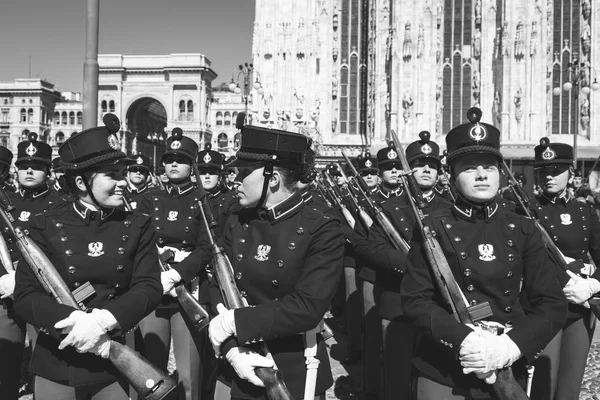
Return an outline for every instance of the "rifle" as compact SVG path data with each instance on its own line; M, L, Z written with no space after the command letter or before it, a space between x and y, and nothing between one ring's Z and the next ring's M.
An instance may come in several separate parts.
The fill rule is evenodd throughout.
M0 235L0 261L2 264L7 273L9 273L15 271L10 254L10 252L8 248L8 246L4 237L1 233Z
M329 186L328 189L329 189L328 193L329 193L334 202L340 210L346 221L351 228L354 229L355 223L355 219L342 201L342 195L339 190L328 171L324 171L325 178Z
M198 182L198 188L201 194L201 198L198 202L198 206L206 229L213 255L213 275L216 280L227 308L232 309L247 307L248 305L245 299L241 294L235 282L233 268L227 256L215 241L214 228L218 225L211 206L208 201L208 197L202 186L201 179L196 163L194 161L192 166ZM266 395L269 400L293 400L284 382L282 372L273 368L258 367L254 370L259 379L264 383L266 390ZM263 354L270 354L264 341L262 345Z
M424 215L423 210L426 206L420 189L413 175L401 176L407 185L405 186L409 192L408 200L422 235L422 241L431 271L444 299L451 307L457 320L463 324L475 324L482 319L492 315L491 308L488 302L469 307L461 290L453 275L447 260L438 241L433 235L430 228L423 223ZM492 387L500 400L524 400L529 399L522 388L517 382L510 367L495 371L497 378ZM406 155L395 132L392 129L391 134L403 167L406 171L410 170Z
M369 208L373 213L378 223L396 250L400 250L406 253L410 250L410 246L408 244L402 237L393 225L391 221L378 205L375 204L368 194L369 191L364 180L360 179L356 169L346 154L342 150L342 154L352 171L354 180L356 183L358 188L365 200Z
M153 172L150 172L150 175L154 183L158 185L162 191L166 190L164 184L161 179L156 176Z
M457 202L456 201L456 196L453 191L452 187L449 183L447 188L453 203ZM449 181L448 173L444 167L444 163L440 163L441 167L441 171L443 175L444 173L445 179ZM444 150L443 152L443 156L446 157L447 155L447 150Z
M360 217L363 222L364 226L368 229L372 226L373 222L372 218L366 212L363 207L359 204L357 196L355 192L355 189L351 182L343 171L337 162L336 165L340 171L343 177L346 182L343 186L347 189L348 196L352 201L354 205L356 212Z
M209 316L207 312L190 292L182 282L179 282L174 288L180 308L186 319L189 321L188 328L193 337L195 337L194 333L198 334L208 327L209 323ZM168 260L173 258L174 254L171 250L167 250L159 255L159 264L162 271L165 272L171 269Z
M76 298L50 261L33 240L27 237L21 228L13 226L14 220L10 213L14 208L4 190L0 189L0 215L11 233L15 238L18 249L40 283L48 294L59 303L72 307L77 310L86 311L81 298ZM114 341L110 341L109 360L134 389L143 400L161 400L176 388L177 384L172 378L152 364L138 353L125 345ZM90 285L83 285L79 288L87 287L87 295L93 294L93 288L90 293ZM82 291L78 291L79 296Z
M509 186L524 212L526 217L534 221L536 228L540 231L545 246L552 260L564 271L568 270L576 274L580 274L581 269L585 267L584 262L580 259L567 263L563 254L557 246L548 231L543 227L538 219L533 216L529 208L529 200L526 194L525 194L507 165L503 160L503 167L510 181ZM600 297L594 296L588 300L590 308L596 317L600 318Z

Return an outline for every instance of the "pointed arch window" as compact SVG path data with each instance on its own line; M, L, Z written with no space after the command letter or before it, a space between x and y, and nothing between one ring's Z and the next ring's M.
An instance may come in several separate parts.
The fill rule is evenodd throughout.
M193 101L192 100L188 100L187 103L187 120L189 121L193 121L194 109Z

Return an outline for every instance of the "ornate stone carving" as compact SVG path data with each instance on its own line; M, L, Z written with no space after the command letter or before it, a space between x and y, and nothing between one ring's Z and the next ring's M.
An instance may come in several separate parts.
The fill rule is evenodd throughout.
M523 26L523 22L519 21L516 28L514 47L514 55L516 60L522 60L524 56L525 52L525 36Z
M523 89L519 88L514 97L515 113L515 118L518 123L520 123L522 119L522 90Z
M424 50L425 45L424 38L424 27L422 22L420 23L419 24L417 42L417 58L422 58Z
M530 42L530 56L533 56L537 54L538 38L538 36L537 21L532 21L532 26Z
M407 21L405 25L404 39L403 44L403 60L406 62L410 61L412 57L412 40L411 25L410 21Z
M405 92L403 96L402 102L402 106L404 110L403 115L403 116L405 123L409 123L408 122L412 114L412 107L414 103L412 98L408 92Z

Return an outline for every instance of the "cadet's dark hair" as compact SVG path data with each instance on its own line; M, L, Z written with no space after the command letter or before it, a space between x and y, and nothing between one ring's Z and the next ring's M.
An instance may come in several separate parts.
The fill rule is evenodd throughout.
M277 171L281 175L282 179L283 186L287 189L291 191L295 191L296 184L300 179L300 175L295 171L282 167L274 166L274 171Z

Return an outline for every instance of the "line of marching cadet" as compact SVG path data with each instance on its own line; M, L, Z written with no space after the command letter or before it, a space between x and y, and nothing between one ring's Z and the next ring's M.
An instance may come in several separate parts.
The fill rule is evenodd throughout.
M127 184L124 195L132 210L151 216L158 248L171 251L170 263L178 267L160 275L163 291L184 280L206 308L211 308L209 280L196 278L197 264L208 265L211 255L193 210L198 198L195 185L202 184L219 222L217 232L224 232L229 216L238 214L240 231L247 230L242 218L267 221L273 227L296 212L298 206L314 208L313 220L324 214L340 221L344 239L342 306L348 340L347 364L363 361L364 399L456 399L497 398L493 388L496 371L509 366L534 399L577 400L596 322L589 303L600 290L600 272L594 267L600 260L600 221L593 207L577 201L566 188L573 177L573 149L568 145L544 140L533 150L535 177L543 192L530 202L530 209L570 263L582 260L580 271L560 271L548 257L537 229L514 202L497 197L502 166L499 129L479 121L482 113L477 110L468 123L456 127L445 135L447 152L443 156L428 132L422 132L404 151L412 171L403 170L397 148L391 142L374 155L365 153L352 160L353 166L333 162L320 174L315 170L313 150L272 147L271 141L250 145L238 154L238 170L227 169L224 156L208 147L199 152L195 141L180 135L171 136L161 160L169 178L152 175L147 156L137 155L125 169ZM254 382L236 367L234 356L226 358L235 368L217 376L226 361L214 358L215 336L219 347L227 337L259 324L249 313L244 321L230 309L220 313L218 334L206 335L202 343L192 341L175 299L167 289L159 305L139 322L137 346L150 362L166 371L171 340L176 361L179 399L264 398L264 393L237 383L238 379ZM469 307L488 302L494 315L488 319L502 325L493 335L477 326L467 327L457 322L432 281L424 256L406 188L400 184L400 177L412 173L427 204L425 222L433 228ZM52 162L52 148L32 134L19 144L16 161L19 189L9 195L16 209L12 213L22 228L39 229L32 226L33 216L53 210L68 202L69 195L63 190L60 165ZM14 313L11 297L15 288L15 271L0 270L0 292L3 307L0 311L0 397L16 399L26 330L25 321ZM283 159L285 168L299 176L290 196L250 218L241 211L250 189L239 200L233 181L239 182L271 162L269 157ZM288 253L299 252L306 238L318 234L318 223L313 230L300 226L271 232L296 238L282 246ZM85 250L90 258L101 257L111 241L127 243L128 234L91 238ZM246 254L236 255L236 281L250 289L257 282L244 280L267 278L254 270L241 273ZM258 244L251 262L259 264L270 259L281 270L294 262L274 259L270 245ZM10 190L6 178L13 156L9 150L0 146L0 172L5 190ZM268 317L284 326L289 320L277 297ZM281 275L268 281L269 291L284 286L295 294L297 289ZM296 378L293 371L286 381L295 393L302 393L306 377ZM332 380L320 369L316 395L322 397ZM283 338L269 339L270 347L282 351L292 345ZM105 295L110 302L128 289L115 285ZM32 360L35 375L52 376L38 360ZM61 383L68 386L85 385L86 373ZM76 209L86 221L110 216ZM14 260L19 260L13 238L3 233ZM190 180L192 162L197 163L202 182ZM86 163L93 151L89 150L72 164ZM50 377L39 386L58 390ZM258 204L265 204L266 173L262 190ZM68 266L68 273L76 278L79 266ZM226 391L235 379L237 395ZM241 238L229 246L243 246L248 239ZM115 274L123 273L122 265L114 265ZM35 340L39 334L30 328L29 337ZM399 248L395 240L404 241L406 249ZM392 226L382 223L384 214ZM305 307L296 303L294 312Z

